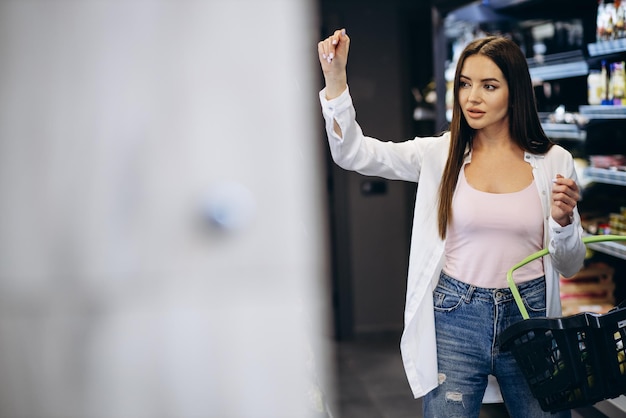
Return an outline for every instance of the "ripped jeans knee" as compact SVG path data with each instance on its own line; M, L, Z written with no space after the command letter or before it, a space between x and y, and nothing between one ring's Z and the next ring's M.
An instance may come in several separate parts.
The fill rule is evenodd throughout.
M424 399L424 417L429 418L477 418L480 412L480 408L484 391L480 389L476 390L470 385L466 385L461 382L456 382L444 373L439 373L438 378L439 382L439 386L426 395Z
M445 397L448 402L463 402L463 395L461 392L449 391L445 393Z

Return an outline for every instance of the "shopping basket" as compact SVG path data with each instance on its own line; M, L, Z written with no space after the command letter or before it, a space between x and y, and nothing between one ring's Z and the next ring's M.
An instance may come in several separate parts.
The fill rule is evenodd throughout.
M500 346L503 351L511 351L522 371L533 395L539 402L544 411L552 412L590 405L602 400L614 398L626 392L626 300L606 314L599 314L586 312L566 317L556 318L529 318L521 297L512 277L513 271L532 261L548 254L549 250L545 249L526 258L508 271L507 280L517 305L521 312L524 320L516 323L504 330L500 337ZM585 244L604 241L626 241L626 236L607 235L583 237Z

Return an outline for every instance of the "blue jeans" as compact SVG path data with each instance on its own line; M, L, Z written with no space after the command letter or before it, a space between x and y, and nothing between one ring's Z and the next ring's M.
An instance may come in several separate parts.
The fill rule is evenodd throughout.
M438 284L433 293L434 301L439 377L439 386L426 395L423 402L425 418L478 418L489 375L495 376L499 383L506 408L512 418L570 418L569 410L553 414L542 411L538 402L532 395L524 377L510 352L501 352L498 343L498 335L511 325L523 319L509 289L490 289L476 287L456 280L442 273ZM518 288L531 317L545 317L546 303L545 278L540 278L520 284Z

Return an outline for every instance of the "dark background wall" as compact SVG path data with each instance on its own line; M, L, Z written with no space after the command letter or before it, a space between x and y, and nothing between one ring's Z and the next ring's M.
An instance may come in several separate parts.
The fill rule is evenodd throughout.
M371 178L342 170L329 160L328 165L329 214L333 247L333 301L336 336L341 340L363 333L380 332L398 332L402 329L410 233L416 184ZM398 0L382 1L344 0L322 0L320 4L320 40L339 28L345 28L351 39L350 53L348 63L348 81L357 112L357 118L366 135L392 141L401 141L419 135L429 135L434 133L433 121L414 121L413 112L416 105L412 89L424 89L433 77L431 8L429 2ZM367 194L363 189L380 187L381 193ZM326 142L325 133L321 131L321 140ZM320 72L320 89L324 86Z

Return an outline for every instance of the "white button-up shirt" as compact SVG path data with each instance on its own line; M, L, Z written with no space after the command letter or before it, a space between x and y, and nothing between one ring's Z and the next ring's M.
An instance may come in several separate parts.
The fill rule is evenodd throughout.
M445 260L445 241L438 236L438 200L439 186L448 155L450 133L437 137L417 138L403 142L384 142L364 135L356 120L356 113L348 90L335 99L327 100L323 89L319 95L332 157L340 167L367 175L418 183L410 251L403 333L400 344L404 367L413 395L417 398L423 396L438 385L434 315L432 291L436 285ZM579 214L576 209L570 226L561 227L550 216L552 179L557 173L569 178L577 179L573 159L570 153L556 144L544 156L526 152L524 158L532 167L532 171L542 204L544 219L544 244L549 250L550 256L544 259L547 295L547 317L556 317L562 315L559 292L559 273L570 277L582 267L585 253ZM502 399L494 379L490 379L490 383L483 402L498 402ZM334 131L333 120L337 122L342 132L341 138ZM471 161L471 152L467 152L466 162Z

